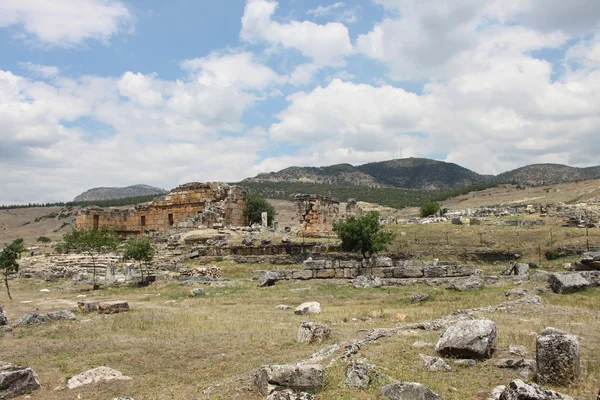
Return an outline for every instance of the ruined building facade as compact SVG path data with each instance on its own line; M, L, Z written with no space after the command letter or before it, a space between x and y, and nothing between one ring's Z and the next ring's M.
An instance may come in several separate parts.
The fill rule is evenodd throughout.
M91 229L105 227L114 231L121 236L127 236L156 233L165 233L174 228L193 228L203 226L244 226L245 193L242 188L224 183L201 183L195 182L181 185L174 189L166 195L156 198L152 202L139 205L129 209L116 209L86 208L78 213L76 221L76 229Z
M297 210L297 214L300 224L300 228L299 235L307 237L317 237L331 234L333 231L333 224L339 220L339 200L329 197L312 194L301 194L295 196Z

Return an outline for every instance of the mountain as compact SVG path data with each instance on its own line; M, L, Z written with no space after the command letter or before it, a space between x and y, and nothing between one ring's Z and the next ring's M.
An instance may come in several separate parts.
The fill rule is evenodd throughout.
M558 184L582 180L596 179L600 178L600 166L582 168L572 167L560 164L533 164L503 173L494 178L499 181L531 186L537 186Z
M260 174L253 178L248 178L242 182L288 182L317 183L333 185L343 185L364 186L382 188L401 188L412 189L445 190L453 189L477 183L489 182L489 178L452 163L420 158L407 158L366 164L355 167L349 164L341 164L324 167L290 167L278 172Z
M131 186L119 188L120 187L103 187L91 189L75 197L74 202L88 201L95 201L112 200L126 198L160 195L168 193L166 190L152 186L139 184Z

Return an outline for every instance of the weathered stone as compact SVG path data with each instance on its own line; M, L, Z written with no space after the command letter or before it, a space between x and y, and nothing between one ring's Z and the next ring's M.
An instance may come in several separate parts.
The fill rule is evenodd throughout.
M73 377L68 380L67 385L68 389L74 389L82 386L100 382L106 382L118 380L131 380L132 378L124 375L119 371L103 366L101 366L84 372Z
M28 313L21 317L13 324L13 328L30 325L34 325L46 323L50 322L51 320L46 314Z
M331 334L331 328L324 324L319 324L311 322L301 322L299 329L297 338L298 342L303 343L321 343L327 339L328 339Z
M413 303L417 303L426 301L429 297L429 294L423 293L414 293L411 297L411 302Z
M279 279L279 278L278 274L273 271L262 271L262 272L258 278L259 286L262 287L273 286Z
M281 305L277 305L276 308L278 310L290 310L293 308L287 305L283 305L283 304Z
M567 334L549 334L537 336L536 349L537 373L537 382L541 384L547 384L557 386L566 386L575 382L579 376L580 371L579 344L576 336Z
M577 270L600 270L600 252L584 252L581 258Z
M190 295L194 297L200 297L205 295L205 290L202 288L194 288L189 291Z
M303 262L302 267L304 269L310 270L314 270L325 269L325 266L326 260L322 259L323 260L313 260L311 257Z
M311 270L292 270L291 273L292 274L291 278L297 280L306 280L311 279L313 275Z
M500 400L574 400L571 397L542 387L532 383L527 383L519 379L518 379L510 382L510 383L502 393L500 396Z
M294 391L294 390L282 387L277 387L267 396L266 400L316 400L316 398L310 394L305 392Z
M499 359L494 361L494 365L499 368L506 369L510 369L518 371L521 376L525 378L530 378L535 376L536 370L536 361L534 360L520 358L522 359Z
M356 288L373 288L380 287L382 286L382 282L380 278L370 275L366 276L357 276L353 281L353 286Z
M395 278L418 278L424 276L423 266L400 266L392 268L392 276Z
M387 257L379 256L380 257L375 257L371 259L371 265L374 267L392 267L393 263L391 258Z
M316 391L324 384L325 376L325 369L320 365L315 364L297 365L290 364L286 365L266 365L261 367L257 372L255 376L255 383L259 390L264 395L268 395L275 387L280 386L294 390L310 392Z
M0 332L11 332L13 329L8 325L1 325L0 328Z
M411 382L401 382L397 383L394 383L383 386L380 390L381 394L385 396L390 400L442 400L442 398L427 387L419 383Z
M92 302L77 302L78 308L81 312L89 312L98 310L99 306L99 302Z
M301 304L295 309L294 313L298 315L304 315L311 314L320 313L321 311L320 303L316 302L306 302Z
M476 365L476 361L471 359L456 359L458 360L453 360L453 364L460 367L473 367Z
M433 372L449 372L453 369L441 358L428 356L423 354L419 354L419 356L423 362L424 365L427 370Z
M508 290L504 293L506 297L514 298L523 297L529 295L528 291L522 288L515 288Z
M0 307L0 326L5 326L9 325L7 316L6 315L4 312L3 306L1 304Z
M462 279L450 285L449 289L460 291L462 292L481 288L483 285L483 281L478 278L473 277L466 279Z
M60 311L55 311L47 313L47 316L52 320L75 320L76 318L74 314L71 311L67 310L58 310Z
M0 362L0 399L6 399L24 395L40 388L40 384L37 374L29 367Z
M314 270L313 273L313 278L320 279L327 279L334 278L335 276L335 270L333 269L326 269L322 270Z
M367 388L370 382L369 368L366 364L355 362L351 362L347 367L345 371L345 385L350 388Z
M549 275L548 282L553 292L561 294L571 293L583 290L591 285L590 282L583 278L580 274L576 273L562 273L560 274L557 273Z
M500 397L506 388L507 387L503 385L499 385L495 387L494 387L491 392L487 400L498 400L501 398Z
M448 327L441 337L436 345L436 350L440 355L449 357L470 358L480 359L485 358L490 358L496 334L496 326L494 322L490 320L468 320L466 321L460 321L455 324Z
M523 357L527 355L528 353L528 351L526 347L525 346L517 345L509 345L509 353Z
M103 314L111 314L123 312L130 310L129 305L127 301L116 301L114 302L99 303L98 313Z

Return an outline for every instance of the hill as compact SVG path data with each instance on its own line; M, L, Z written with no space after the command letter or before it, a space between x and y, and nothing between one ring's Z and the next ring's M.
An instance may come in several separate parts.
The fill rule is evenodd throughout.
M98 201L113 200L127 198L132 198L149 196L162 195L168 193L166 190L148 185L137 184L139 185L135 185L126 187L103 187L91 189L75 197L74 202L83 202Z
M572 167L560 164L534 164L523 167L502 173L495 178L496 180L530 186L535 186L552 185L600 178L600 166L583 168Z
M243 181L253 183L264 182L313 183L340 186L364 186L374 188L394 188L436 190L449 190L479 183L487 182L489 178L452 163L420 158L407 158L366 164L355 167L349 164L341 164L323 167L290 167L278 172L260 174L253 178L249 178Z

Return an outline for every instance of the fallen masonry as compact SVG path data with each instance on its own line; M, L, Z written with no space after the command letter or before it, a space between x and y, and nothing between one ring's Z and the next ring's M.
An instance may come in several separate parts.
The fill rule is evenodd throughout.
M8 363L0 362L0 399L10 398L20 396L31 392L40 388L40 384L37 374L29 367L15 365Z
M258 280L261 286L269 286L280 280L338 279L354 279L358 277L375 277L377 282L376 286L402 286L420 283L431 285L451 285L471 282L475 278L482 277L482 271L470 266L461 265L457 263L442 263L413 260L396 260L389 257L375 257L368 259L349 257L334 257L314 260L310 258L303 262L301 270L257 270L253 272L253 279ZM360 287L370 287L374 284L366 281L362 283L354 283Z

